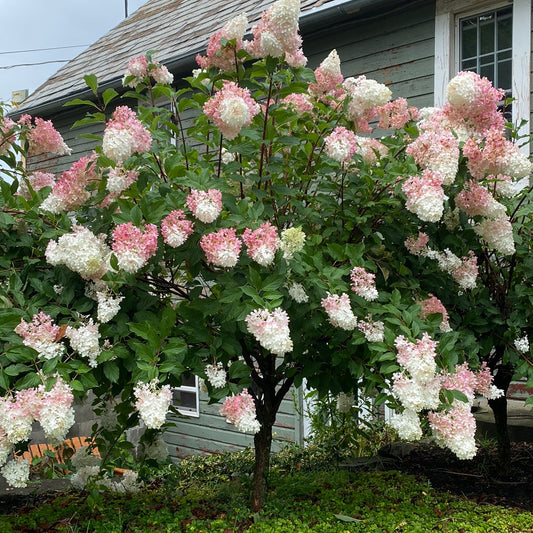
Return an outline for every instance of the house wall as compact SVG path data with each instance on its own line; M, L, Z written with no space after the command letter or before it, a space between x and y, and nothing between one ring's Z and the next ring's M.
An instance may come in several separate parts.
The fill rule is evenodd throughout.
M177 417L173 415L168 419L176 425L166 431L165 437L171 457L180 458L191 455L208 454L240 450L253 445L253 435L240 433L232 424L227 422L219 413L221 403L208 405L208 396L204 393L200 393L200 417ZM295 442L302 445L301 419L300 412L301 394L299 390L293 389L282 402L274 428L273 450L277 451L289 443Z

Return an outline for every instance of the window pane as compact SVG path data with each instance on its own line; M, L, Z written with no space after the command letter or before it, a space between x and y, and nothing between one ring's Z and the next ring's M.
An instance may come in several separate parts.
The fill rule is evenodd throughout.
M186 410L191 410L196 411L196 394L192 392L181 391L179 390L174 390L173 395L173 402L175 407L179 409Z
M468 19L468 21L462 21L462 37L461 41L462 51L462 58L465 59L477 56L477 28L474 19L474 25L471 24L472 19Z
M195 387L196 385L195 376L193 375L188 376L190 377L182 377L182 386Z
M511 60L506 60L508 61L498 63L498 75L497 79L499 88L502 88L509 91L512 87L512 64Z
M503 10L499 12L498 20L498 24L497 37L498 41L497 45L499 50L513 47L512 46L512 18L510 13L505 13Z
M476 58L471 60L467 60L462 62L461 70L476 71L477 71L477 62Z
M480 17L480 25L479 29L480 35L480 53L485 54L494 52L495 42L494 26L494 22L491 15L491 18L487 20L483 20L484 17Z
M495 78L494 65L492 62L491 64L483 66L480 67L479 71L479 75L482 77L486 77L490 80L493 81Z

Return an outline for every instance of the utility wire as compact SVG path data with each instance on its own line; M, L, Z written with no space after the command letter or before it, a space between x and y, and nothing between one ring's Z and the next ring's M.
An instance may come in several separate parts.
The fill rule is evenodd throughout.
M33 63L13 64L15 65L0 66L0 70L4 70L21 67L32 66L48 64L52 63L69 62L70 60L71 59L67 60L54 60L39 62Z
M69 46L64 46L45 48L32 49L24 50L6 51L0 52L0 55L23 53L35 52L55 50L64 49L77 48L86 47L90 45L71 45Z

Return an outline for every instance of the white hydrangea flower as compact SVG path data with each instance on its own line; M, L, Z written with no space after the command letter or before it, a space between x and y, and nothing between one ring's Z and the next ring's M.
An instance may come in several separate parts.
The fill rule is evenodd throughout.
M93 367L93 368L97 366L97 358L101 351L99 344L100 334L98 330L98 324L95 324L92 319L90 319L86 324L76 328L69 326L66 331L66 336L70 341L71 347L81 355L89 360L89 366Z
M221 388L225 386L227 381L226 376L226 372L221 362L217 362L217 365L209 364L205 367L205 371L207 378L211 385L215 388Z
M308 302L309 298L306 292L304 286L299 283L292 283L289 287L288 291L290 296L294 300L298 303L304 303Z
M388 423L392 428L396 430L400 439L411 441L419 440L423 434L418 414L414 411L406 408L402 413L393 413Z
M342 392L337 395L336 409L341 413L347 413L351 409L355 402L354 395Z
M9 486L17 488L23 488L27 486L29 480L30 466L26 460L11 460L2 468L1 472Z

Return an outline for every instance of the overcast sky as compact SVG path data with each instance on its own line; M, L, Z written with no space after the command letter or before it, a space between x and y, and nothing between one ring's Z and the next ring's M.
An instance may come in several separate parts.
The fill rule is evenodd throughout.
M51 61L72 59L125 18L125 1L130 15L148 0L0 0L0 18L2 22L2 28L0 32L0 101L10 102L12 91L28 89L31 93L66 63ZM15 65L45 63L40 65L22 66ZM14 53L12 51L41 50ZM56 48L51 50L42 50L47 48Z

